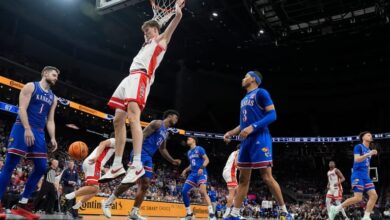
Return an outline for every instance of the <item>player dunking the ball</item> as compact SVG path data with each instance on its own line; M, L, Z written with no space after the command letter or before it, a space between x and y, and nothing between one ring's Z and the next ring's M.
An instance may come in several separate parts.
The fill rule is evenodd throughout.
M354 158L353 169L351 177L352 188L354 192L354 196L346 200L341 204L337 206L331 206L329 213L330 220L334 220L337 213L349 206L353 205L362 201L364 192L368 194L369 198L365 211L364 216L362 220L371 220L370 215L378 198L374 185L369 175L369 169L370 165L371 157L377 155L377 150L370 150L370 145L373 141L372 134L367 131L366 132L362 132L359 136L362 143L355 146L354 149Z
M328 190L326 196L326 205L328 213L329 213L330 207L333 200L338 205L340 205L342 200L342 195L343 191L342 184L345 180L344 176L339 169L337 169L334 161L330 161L329 164L329 171L327 172L328 180L328 184L327 186ZM345 219L345 220L349 220L346 214L344 209L341 210L341 211Z
M247 93L241 102L240 119L240 125L228 132L224 136L224 140L228 143L233 135L238 135L242 141L240 147L237 166L240 171L239 184L237 190L237 194L234 200L234 206L230 214L226 219L234 220L239 219L239 214L242 203L248 192L252 169L259 169L261 177L266 184L277 201L279 206L281 219L290 219L291 217L288 212L284 201L280 187L276 180L273 178L272 171L273 160L272 159L272 139L268 127L268 125L276 120L276 111L272 100L268 92L264 89L259 87L262 82L262 75L256 71L251 71L247 73L242 81L242 87L246 89Z
M175 16L162 34L159 34L160 26L158 22L153 20L147 21L142 26L142 30L145 38L145 42L138 54L135 57L130 67L130 74L123 80L115 91L108 104L112 108L116 110L113 122L114 126L116 144L114 161L112 166L109 170L100 180L100 182L106 182L125 174L122 162L122 157L124 149L126 137L126 118L128 118L130 125L133 142L133 147L134 155L132 159L133 162L128 171L125 178L127 182L134 182L140 177L144 175L145 171L141 162L141 156L143 136L140 121L141 112L145 106L150 89L155 77L155 71L162 60L172 36L182 17L182 8L184 5L184 0L177 0L175 8Z
M38 82L28 82L22 89L19 96L19 112L16 121L11 130L5 164L0 175L0 199L2 199L11 178L12 173L22 157L25 157L32 160L34 164L34 169L29 176L25 187L18 204L18 208L12 211L13 214L21 215L31 219L37 219L40 215L33 214L27 204L29 199L34 191L40 179L44 174L47 168L47 149L44 129L47 128L50 138L50 142L53 148L52 151L57 150L57 144L55 136L55 127L54 116L57 103L57 99L50 88L55 85L60 72L57 68L50 66L45 66L41 72L41 80Z

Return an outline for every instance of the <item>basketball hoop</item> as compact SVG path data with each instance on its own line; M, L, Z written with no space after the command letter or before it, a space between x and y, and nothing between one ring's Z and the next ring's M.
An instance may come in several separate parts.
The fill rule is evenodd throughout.
M169 20L175 14L176 0L150 0L150 4L151 3L154 15L152 19L153 20L157 21L162 28Z

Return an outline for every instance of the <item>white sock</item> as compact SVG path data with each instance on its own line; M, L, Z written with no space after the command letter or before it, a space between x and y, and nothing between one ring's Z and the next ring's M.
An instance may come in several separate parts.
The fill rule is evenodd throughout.
M346 213L343 207L340 211L341 211L343 216L346 217L347 217ZM341 202L340 201L336 201L336 205L339 205L337 206L341 205Z
M287 205L281 205L283 206L279 206L279 210L281 210L283 212L288 213L286 206Z
M213 207L212 206L208 206L208 209L210 214L214 214Z
M76 195L75 196L75 192L71 192L73 193L66 194L65 197L68 201L69 200L74 199Z
M364 218L369 218L371 213L369 212L365 212L364 214Z
M131 215L139 213L138 212L139 208L137 207L133 207L131 213Z
M111 194L107 200L106 199L106 204L111 205L113 202L117 197L113 194L112 195Z
M191 215L192 213L192 212L190 207L186 207L186 209L187 215Z
M226 208L225 214L226 213L230 214L231 208L229 207L230 208Z
M136 153L133 157L133 162L140 162L141 160L141 154L137 154L136 156Z
M122 163L122 156L115 156L114 158L113 167L123 166Z
M82 206L82 202L80 201L76 203L72 208L77 210L78 209Z
M240 214L240 208L233 207L232 211L231 212L231 216L236 217L238 217Z
M28 202L28 198L24 198L24 197L18 202L22 204L27 204Z

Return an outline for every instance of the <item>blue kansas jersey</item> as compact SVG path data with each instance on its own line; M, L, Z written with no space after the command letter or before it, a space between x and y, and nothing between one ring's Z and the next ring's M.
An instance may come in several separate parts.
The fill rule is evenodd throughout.
M162 123L160 128L153 133L144 140L143 144L142 151L146 153L150 156L152 157L161 145L166 139L168 135L168 131L164 124Z
M266 90L261 88L258 88L254 90L247 93L245 97L241 100L240 121L240 126L241 130L256 122L261 120L266 114L265 107L273 104L272 100L269 94ZM264 128L263 130L268 130L268 128Z
M206 153L203 147L199 146L197 146L194 148L189 150L187 154L188 158L190 162L191 168L191 172L193 173L197 173L199 169L203 164L204 162L203 155L207 154ZM203 174L205 174L207 173L206 169L205 168Z
M34 86L35 88L30 101L29 105L27 109L27 113L30 126L34 128L42 128L42 129L46 126L47 118L54 101L55 97L52 91L50 90L47 92L42 89L39 83L40 82L34 82ZM17 123L21 123L19 115L18 116L16 120Z

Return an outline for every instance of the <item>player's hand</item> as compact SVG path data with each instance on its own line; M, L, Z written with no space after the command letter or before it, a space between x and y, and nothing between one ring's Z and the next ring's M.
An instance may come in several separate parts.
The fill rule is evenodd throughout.
M24 139L25 137L25 142L27 146L32 146L34 144L35 140L35 138L33 133L31 129L32 128L27 128L26 130L25 128Z
M178 166L181 164L181 160L179 159L175 159L172 163L173 165Z
M181 173L181 177L185 178L186 177L186 173L185 170Z
M377 150L371 150L370 153L371 156L376 155L378 154Z
M184 0L178 0L176 1L175 10L175 14L178 15L182 15L182 10L180 10L184 7L185 3L184 5Z
M241 131L239 135L240 139L246 139L248 135L250 135L254 130L253 126L251 125L247 127Z
M230 132L226 132L224 136L223 137L223 138L226 144L227 143L228 144L231 140L232 135L231 137Z
M88 164L91 165L95 163L97 159L96 157L92 157L92 158L88 160Z
M52 147L51 152L55 152L57 150L58 146L57 142L55 138L52 138L50 142L51 146Z
M203 174L203 169L199 169L198 172L198 176L204 175Z

